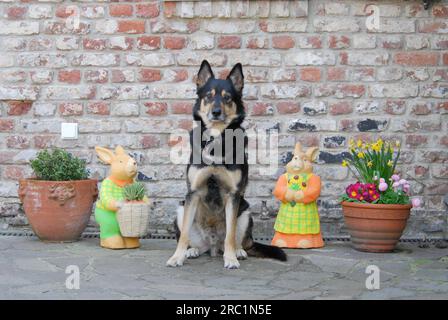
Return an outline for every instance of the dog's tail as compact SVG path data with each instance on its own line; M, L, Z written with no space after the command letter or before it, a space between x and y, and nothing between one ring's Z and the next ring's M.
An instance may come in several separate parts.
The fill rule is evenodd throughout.
M256 242L252 242L252 244L251 248L247 250L248 255L251 256L262 258L269 258L276 259L281 261L285 261L287 260L287 256L285 252L280 248L275 246L269 245L264 244Z

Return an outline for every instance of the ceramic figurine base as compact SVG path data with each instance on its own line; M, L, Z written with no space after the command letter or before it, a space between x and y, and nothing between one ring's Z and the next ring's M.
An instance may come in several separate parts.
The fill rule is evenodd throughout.
M318 151L317 148L310 148L304 153L299 142L296 146L292 160L286 165L286 173L280 176L273 192L274 195L281 203L274 227L276 232L271 244L283 248L320 248L325 246L321 235L318 209L316 201L320 194L321 188L321 181L319 176L313 174L312 162L316 159Z

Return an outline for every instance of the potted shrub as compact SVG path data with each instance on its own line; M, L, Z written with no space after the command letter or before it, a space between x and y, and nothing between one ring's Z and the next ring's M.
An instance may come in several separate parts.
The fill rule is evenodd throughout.
M412 205L410 199L410 186L408 181L401 179L395 171L400 154L400 143L385 142L380 139L371 144L358 140L356 144L352 139L350 143L350 156L343 160L342 165L348 168L358 181L348 186L341 198L345 224L351 237L351 242L356 250L371 252L389 252L393 251L406 226ZM414 198L413 203L417 207L420 201Z
M125 199L124 203L117 212L117 218L122 236L127 237L141 237L147 235L150 207L149 202L146 196L146 189L144 184L140 182L134 182L134 183L124 186L123 191Z
M70 242L78 240L81 234L87 225L92 211L92 206L97 197L97 180L89 179L85 161L80 159L61 149L55 149L51 151L46 150L40 151L35 159L30 162L35 175L34 178L19 180L19 195L25 213L33 230L41 240L52 242Z

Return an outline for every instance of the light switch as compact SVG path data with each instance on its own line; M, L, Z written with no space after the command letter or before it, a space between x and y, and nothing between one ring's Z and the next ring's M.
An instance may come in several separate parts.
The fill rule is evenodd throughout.
M61 123L61 139L78 139L78 123Z

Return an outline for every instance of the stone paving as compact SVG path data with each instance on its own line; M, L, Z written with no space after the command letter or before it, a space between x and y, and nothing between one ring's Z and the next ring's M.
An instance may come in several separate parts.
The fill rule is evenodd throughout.
M0 237L0 299L217 299L221 300L232 299L448 299L448 249L423 248L407 243L401 243L394 254L371 254L354 251L347 242L330 242L325 248L317 250L288 250L289 260L285 263L267 259L250 258L242 262L240 270L227 270L223 268L222 258L201 257L187 261L182 268L167 268L165 263L175 248L175 240L143 240L139 250L113 251L98 247L98 239L84 239L76 243L62 244L50 244L41 242L33 237ZM367 265L376 265L380 270L380 290L366 290ZM66 289L66 267L74 264L80 269L80 289Z

